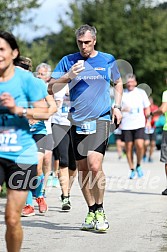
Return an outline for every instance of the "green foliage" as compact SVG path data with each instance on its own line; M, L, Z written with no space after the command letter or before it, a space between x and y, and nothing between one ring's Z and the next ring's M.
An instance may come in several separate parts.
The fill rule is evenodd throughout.
M165 4L153 7L153 1L149 0L141 1L143 0L119 0L121 1L113 0L87 0L74 1L71 5L71 12L67 13L71 22L69 26L61 21L62 26L62 30L57 37L58 40L60 35L62 36L61 43L63 40L63 49L60 53L56 50L55 58L59 58L70 52L77 50L73 44L75 36L73 31L82 24L86 23L95 26L97 29L97 49L106 52L113 54L118 59L123 59L127 61L131 64L136 75L139 83L146 83L153 89L154 100L160 104L162 91L167 88L164 86L165 80L165 76L167 73L167 34L166 30L167 24L167 14ZM60 46L58 42L54 47Z
M25 0L27 1L21 0L1 0L0 3L0 8L1 26L1 30L6 30L10 32L12 32L14 27L22 23L29 23L27 24L33 23L31 19L33 18L26 14L29 14L31 9L38 8L41 4L41 0ZM42 62L46 62L49 64L53 64L49 58L48 47L47 43L45 39L33 41L32 43L27 43L26 41L22 41L17 38L20 49L21 55L31 58L33 62L33 70L35 71L36 66L40 63Z
M31 43L27 44L26 42L20 41L19 42L19 46L21 49L21 55L31 58L33 67L33 71L35 71L37 65L43 62L44 63L50 64L52 67L53 69L53 63L49 57L47 56L50 54L50 50L47 44L46 39L37 39L39 40L35 40Z
M32 59L34 68L41 62L45 62L49 64L54 68L58 61L65 55L78 51L75 39L75 29L84 24L94 25L97 29L97 42L96 49L113 54L118 59L123 59L127 61L131 64L136 75L139 83L146 83L152 88L153 92L154 101L160 104L161 100L162 91L166 89L165 82L165 78L167 75L167 33L166 29L167 25L167 2L156 6L153 5L154 0L73 0L70 4L70 11L66 13L68 23L61 18L59 20L62 30L56 34L49 34L43 38L37 39L28 44L23 41L19 41L21 54ZM11 31L15 25L19 24L25 21L25 15L23 16L24 11L39 7L39 1L31 0L24 1L22 0L1 0L0 5L1 29L7 29Z
M6 197L6 185L7 184L3 183L2 188L0 194L1 199L2 197Z
M15 26L21 23L23 23L27 21L30 21L30 19L27 20L27 18L26 14L30 9L39 7L40 5L38 0L25 0L27 1L21 0L1 0L0 3L0 13L1 21L0 19L1 25L1 30L5 30L12 31L14 27ZM23 14L24 12L24 16Z

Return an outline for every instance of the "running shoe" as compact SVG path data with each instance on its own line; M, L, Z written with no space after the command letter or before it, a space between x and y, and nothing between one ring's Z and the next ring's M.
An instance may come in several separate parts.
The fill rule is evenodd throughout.
M147 156L145 154L143 157L143 162L147 162Z
M53 185L53 176L51 175L49 175L47 182L47 187L52 187Z
M85 221L82 225L81 230L89 231L90 230L94 230L95 224L95 213L91 212L88 212L87 217L86 215Z
M53 177L53 181L52 184L53 182L53 187L59 188L60 186L59 180L58 177Z
M162 192L162 196L163 195L167 196L167 189L166 189Z
M62 203L64 198L63 194L62 193L59 197L59 199ZM70 194L68 194L69 202L70 200Z
M35 212L34 207L30 206L31 205L26 205L22 210L21 216L24 217L34 216L35 214Z
M95 216L95 230L99 232L106 232L109 228L109 224L107 220L106 216L103 209L101 208L97 210L96 209Z
M150 157L149 156L148 162L152 163L153 161L154 160Z
M136 169L137 173L139 178L143 177L143 175L144 175L142 170L140 166L139 165Z
M131 170L131 173L129 179L133 179L134 178L136 173L135 174L135 170Z
M65 197L62 201L62 210L67 211L69 211L71 208L71 204L68 197Z
M39 208L39 212L42 213L44 213L48 211L48 206L46 202L45 201L44 197L38 197L40 198L36 198L36 202L37 202Z

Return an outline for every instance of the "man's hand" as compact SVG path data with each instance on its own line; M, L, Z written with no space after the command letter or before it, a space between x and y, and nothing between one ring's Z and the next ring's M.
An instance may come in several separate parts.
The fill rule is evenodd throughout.
M122 118L122 114L120 110L121 109L115 108L113 108L112 111L112 123L114 123L115 119L117 121L117 125L119 125L121 122Z
M53 94L58 92L59 91L63 88L64 88L67 83L71 80L75 78L76 78L76 77L79 73L85 69L85 68L81 62L78 62L74 64L69 71L70 72L65 73L61 78L57 79L51 78L49 82L48 88L48 92L50 95L54 95Z
M68 73L69 80L70 78L71 80L75 78L76 78L76 77L79 73L85 69L85 68L82 63L78 62L73 65Z

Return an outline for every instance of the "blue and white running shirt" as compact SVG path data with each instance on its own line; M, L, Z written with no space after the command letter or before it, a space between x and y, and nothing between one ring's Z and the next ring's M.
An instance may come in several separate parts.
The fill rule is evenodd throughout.
M58 79L59 78L69 71L73 64L74 64L79 60L84 60L84 65L85 69L74 79L69 83L71 108L70 110L72 119L76 124L85 120L94 119L98 118L110 110L111 106L110 89L110 80L115 81L120 78L120 74L114 57L110 54L98 52L96 56L91 58L83 58L79 52L77 53L71 54L63 57L54 70L52 74L52 78Z

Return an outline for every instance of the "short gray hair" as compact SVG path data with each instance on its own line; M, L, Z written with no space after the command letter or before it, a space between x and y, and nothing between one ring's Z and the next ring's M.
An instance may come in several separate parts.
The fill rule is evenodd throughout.
M92 36L92 37L96 38L96 36L97 32L95 27L94 26L90 26L86 24L81 26L75 31L75 33L76 37L83 36L87 31L91 31L90 32Z
M136 80L136 78L135 74L130 73L126 75L126 81L128 81L128 79L132 79Z
M49 64L45 63L41 63L36 67L36 71L37 73L39 69L43 67L43 68L47 69L47 74L49 78L51 75L52 69L51 71L51 66Z

